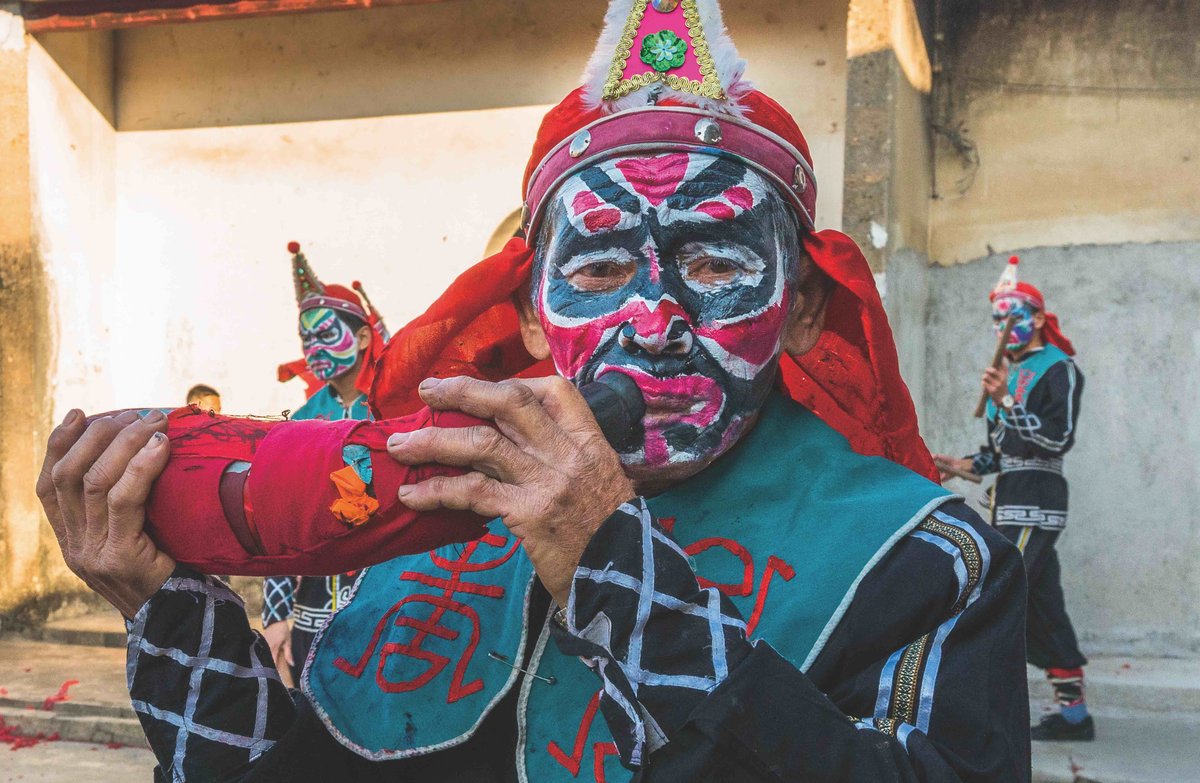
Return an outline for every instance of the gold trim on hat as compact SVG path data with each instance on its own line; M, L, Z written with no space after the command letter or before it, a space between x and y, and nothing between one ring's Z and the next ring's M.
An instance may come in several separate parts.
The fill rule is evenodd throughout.
M701 81L654 71L634 75L628 79L621 78L632 55L633 42L644 18L650 0L636 0L621 36L601 97L607 101L616 100L655 83L662 83L673 90L715 100L724 100L727 96L720 82L704 31L696 0L682 0L684 19L691 38L692 49L703 78Z

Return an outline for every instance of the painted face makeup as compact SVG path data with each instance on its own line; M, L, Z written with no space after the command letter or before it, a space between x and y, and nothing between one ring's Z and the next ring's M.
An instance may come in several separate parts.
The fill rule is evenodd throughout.
M798 221L782 197L762 176L738 161L703 154L679 153L611 160L580 171L562 184L550 205L538 244L535 302L558 372L580 385L608 372L622 372L637 381L648 403L639 444L620 456L632 472L660 473L666 468L705 465L739 440L770 392L794 295L800 256Z
M1009 351L1018 351L1023 349L1031 343L1037 332L1037 328L1034 322L1035 309L1021 297L1013 296L1000 296L993 301L992 306L993 329L998 338L1003 331L1005 322L1009 316L1015 314L1018 318L1011 332L1009 341L1005 348Z
M358 358L358 348L354 333L333 309L319 307L301 311L299 318L299 326L305 361L309 369L319 380L327 382L348 372L355 366Z

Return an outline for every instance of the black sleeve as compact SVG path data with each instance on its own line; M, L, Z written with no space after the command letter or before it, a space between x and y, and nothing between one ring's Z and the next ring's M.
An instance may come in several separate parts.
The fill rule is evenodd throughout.
M280 737L276 745L255 765L244 774L233 778L226 783L273 783L285 781L289 783L344 783L373 778L363 773L362 767L371 763L356 756L332 737L320 720L312 706L297 692L293 691L296 701L297 717L286 733Z
M1029 779L1028 709L1024 667L1025 576L1016 550L959 503L952 512L932 514L865 578L850 608L808 675L801 672L762 641L750 643L735 611L714 589L700 590L686 558L650 518L645 506L624 508L607 521L585 553L573 586L565 629L555 635L565 653L582 656L605 683L601 705L625 764L638 770L638 781L832 781L954 783L965 781L1020 783ZM651 612L638 611L643 583L651 580Z
M972 462L972 472L978 475L984 475L999 472L999 462L995 451L989 446L981 446L980 451L967 456Z
M1072 361L1066 360L1053 365L1037 383L1023 402L1017 402L1010 411L1001 412L992 435L993 441L1004 455L1023 458L1050 458L1063 456L1073 446L1084 382L1082 374Z
M235 777L255 765L288 729L295 718L294 701L275 670L267 643L250 628L241 599L223 581L180 566L127 624L127 678L132 704L158 762L157 780L219 781Z

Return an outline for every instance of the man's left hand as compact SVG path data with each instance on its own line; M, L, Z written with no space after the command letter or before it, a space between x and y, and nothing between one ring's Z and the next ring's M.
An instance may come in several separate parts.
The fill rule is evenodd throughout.
M465 475L437 477L399 488L400 501L417 512L443 508L472 511L484 517L500 517L511 532L519 537L540 579L559 605L565 607L575 569L593 534L620 505L636 496L633 485L622 469L618 456L605 439L583 398L571 383L559 377L489 382L463 377L430 379L420 384L420 396L434 410L454 410L494 422L495 427L431 428L392 435L387 448L394 459L405 464L437 463L470 468Z
M998 368L989 367L985 370L982 379L982 386L985 392L997 406L1001 406L1003 398L1009 393L1008 385L1009 379L1008 368L1004 363Z

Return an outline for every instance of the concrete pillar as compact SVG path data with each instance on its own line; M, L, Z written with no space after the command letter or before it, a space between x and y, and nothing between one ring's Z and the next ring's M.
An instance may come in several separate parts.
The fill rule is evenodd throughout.
M927 246L931 161L926 118L926 95L930 88L929 62L911 0L852 0L848 21L848 63L846 148L843 229L859 243L875 271L884 272L888 255L908 247L923 253Z
M29 43L17 5L0 5L0 335L0 475L0 619L6 625L34 620L56 602L38 600L61 591L78 590L78 582L68 575L35 493L35 483L50 425L50 370L52 346L46 276L36 248L29 134L28 65Z
M928 242L932 163L927 114L930 68L912 0L852 0L848 20L848 64L845 174L843 228L863 250L874 271L896 339L902 374L920 413L924 409L926 350L925 316L928 299Z

